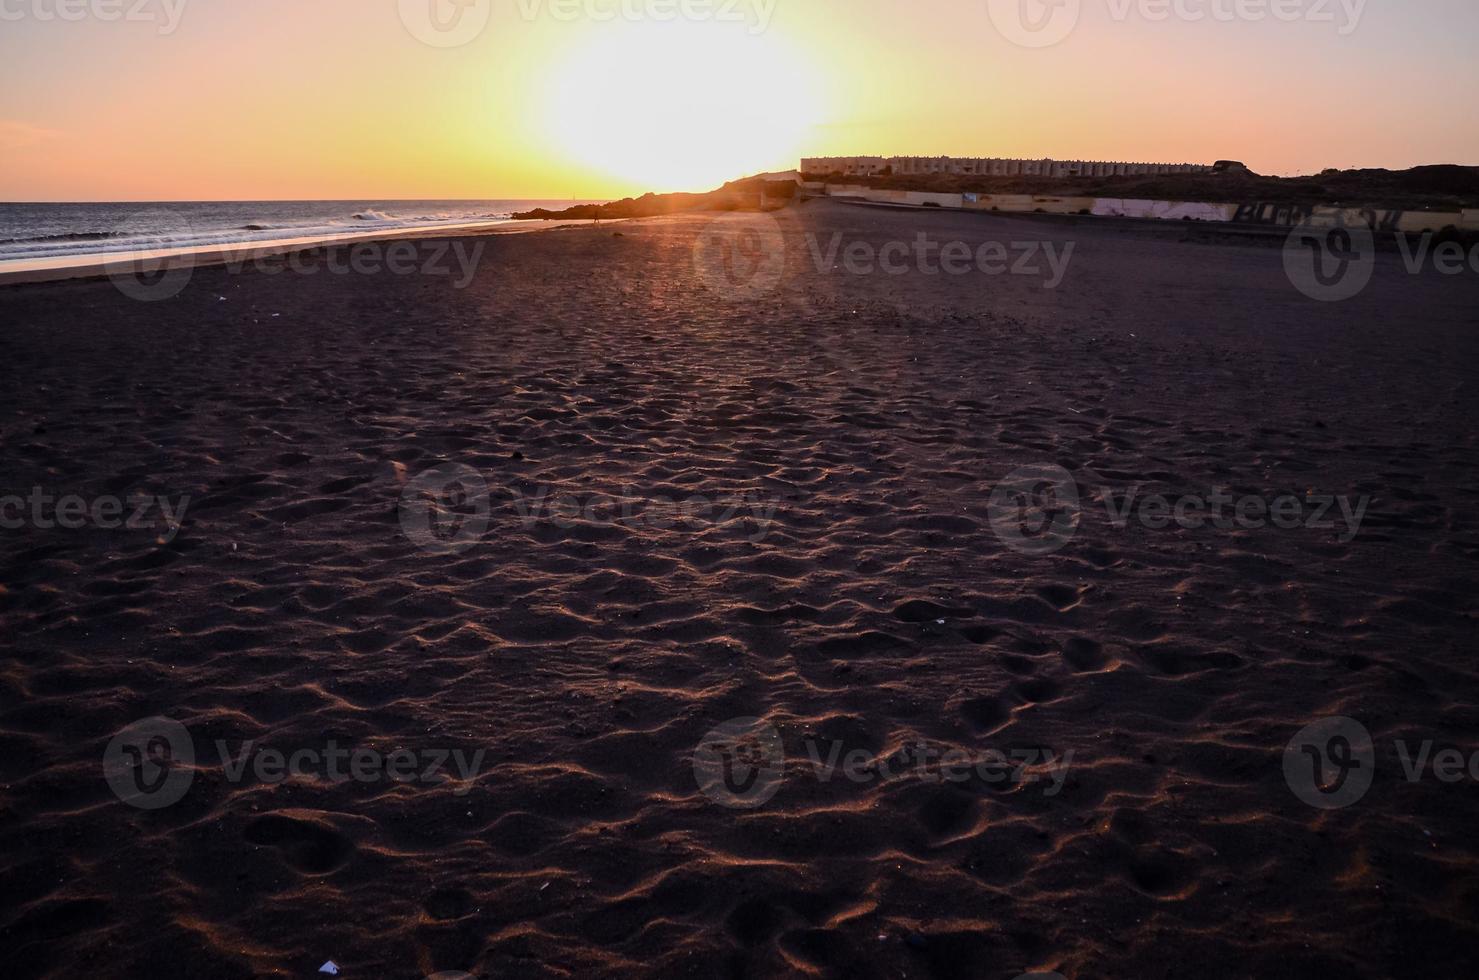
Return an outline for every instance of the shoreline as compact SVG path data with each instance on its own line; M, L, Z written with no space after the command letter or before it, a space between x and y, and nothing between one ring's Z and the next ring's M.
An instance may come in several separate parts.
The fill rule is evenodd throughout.
M1004 219L1022 219L1051 226L1098 229L1194 240L1216 240L1226 244L1265 245L1287 238L1296 226L1195 219L1182 220L1119 214L1086 214L1082 212L948 207L902 201L883 201L842 195L804 198L787 207L765 212L736 211L728 209L698 209L602 219L554 217L364 231L341 235L301 237L131 252L92 253L73 256L0 262L0 287L91 280L132 272L139 262L160 263L153 273L241 264L339 246L374 242L446 240L526 234L578 227L709 217L710 221L730 214L787 213L800 215L816 203L839 205L849 210L922 214L935 216L966 215ZM1397 238L1451 232L1466 241L1476 234L1466 229L1424 230L1396 228L1374 230L1375 243L1379 251L1394 250Z
M603 225L662 224L685 219L716 220L729 215L760 213L723 210L693 210L635 217L611 218L596 222L586 218L550 218L409 229L388 229L328 237L309 237L134 252L98 253L67 258L62 266L42 259L0 263L0 288L105 279L119 273L133 273L136 263L163 261L152 273L238 265L339 246L391 241L453 241L469 238L510 236ZM1048 226L1073 227L1146 234L1154 238L1205 239L1254 247L1287 237L1290 229L1273 226L1068 213L996 211L943 208L842 197L812 198L768 214L806 215L812 206L837 206L848 211L908 213L946 219L963 216L991 219L1024 220Z
M159 272L243 263L311 251L321 248L370 242L461 238L530 233L590 223L585 219L484 222L414 228L385 229L332 236L318 236L110 253L86 253L72 256L0 262L0 287L104 278L142 262L159 263Z

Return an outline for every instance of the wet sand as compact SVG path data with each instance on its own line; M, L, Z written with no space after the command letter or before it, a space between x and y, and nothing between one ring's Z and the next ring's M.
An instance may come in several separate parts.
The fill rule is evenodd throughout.
M0 288L6 355L0 362L0 495L188 499L181 525L0 530L0 942L12 977L308 977L330 959L349 977L776 976L1011 978L1033 969L1074 977L1458 977L1479 953L1479 779L1405 778L1397 744L1479 750L1479 681L1475 661L1479 276L1409 275L1385 252L1365 293L1341 303L1315 303L1290 286L1278 247L1220 241L1199 231L816 205L785 213L786 264L773 289L726 279L694 256L706 215L490 238L468 289L440 276L196 270L177 298L137 303L103 280ZM940 240L1071 243L1073 260L1057 289L1033 275L854 275L815 266L812 243L912 241L921 230ZM1115 527L1105 498L1139 494L1370 499L1357 534L1334 528ZM1302 803L1283 772L1292 736L1326 715L1357 718L1374 738L1374 781L1359 802L1329 811ZM448 779L233 778L216 749L293 752L338 747L481 759L476 774ZM196 760L178 801L149 810L121 800L103 765L120 730L157 716L185 725ZM1074 476L1078 518L1052 554L1012 545L989 501L1009 473L1055 465ZM406 533L422 473L455 464L487 481L486 529L449 554ZM785 748L778 780L732 770L744 800L700 783L716 726L755 717ZM945 781L906 762L922 742L933 750L1037 760L1007 780L988 769ZM834 750L869 761L824 780L810 755ZM478 530L477 502L450 505Z

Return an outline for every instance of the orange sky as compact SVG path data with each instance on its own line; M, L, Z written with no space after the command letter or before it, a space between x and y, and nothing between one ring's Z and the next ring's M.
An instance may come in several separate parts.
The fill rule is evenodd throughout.
M108 20L87 6L80 21L53 17L58 0L0 0L0 200L107 200L611 197L651 190L704 189L743 173L794 166L799 155L870 153L986 155L1204 162L1231 156L1267 173L1309 172L1328 166L1406 166L1436 162L1479 164L1479 136L1470 105L1479 70L1468 49L1479 28L1479 3L1455 0L1180 0L1168 19L1158 19L1158 0L1078 0L1073 28L1052 47L1024 47L1012 39L1015 0L472 0L458 21L451 0L131 0L150 20ZM1291 3L1286 21L1256 10ZM434 32L432 11L457 30Z

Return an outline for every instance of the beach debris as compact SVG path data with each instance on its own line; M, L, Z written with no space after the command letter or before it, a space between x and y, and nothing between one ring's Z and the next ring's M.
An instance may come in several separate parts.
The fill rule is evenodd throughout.
M340 967L331 960L327 960L317 971L322 974L337 975L340 973Z

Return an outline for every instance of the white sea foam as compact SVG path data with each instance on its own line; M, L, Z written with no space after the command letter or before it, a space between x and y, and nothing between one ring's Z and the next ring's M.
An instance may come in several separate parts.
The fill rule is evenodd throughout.
M331 239L342 236L403 230L419 232L445 225L459 228L510 221L512 212L540 207L562 207L585 202L496 200L492 201L334 202L273 202L53 205L0 204L0 263L54 259L63 264L79 257L171 249L193 249L289 239Z

